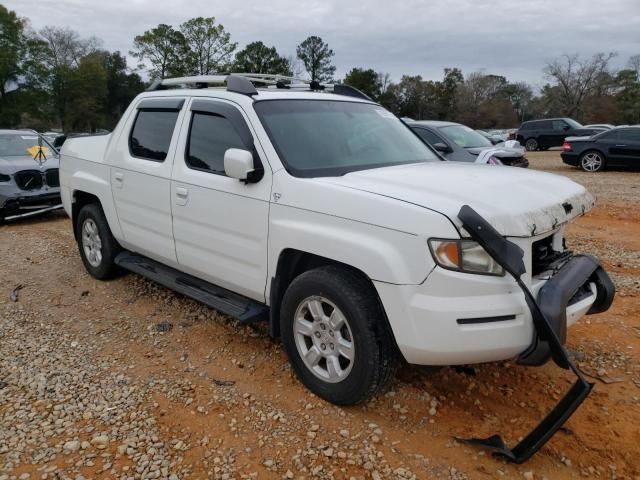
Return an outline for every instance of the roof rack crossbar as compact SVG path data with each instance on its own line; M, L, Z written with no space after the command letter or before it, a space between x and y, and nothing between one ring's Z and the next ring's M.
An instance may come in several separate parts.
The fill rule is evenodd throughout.
M256 85L268 88L287 89L295 89L332 92L336 94L371 100L369 96L354 87L338 83L322 83L314 80L310 80L297 77L274 74L244 73L224 73L226 74L202 75L161 79L154 80L147 91L163 90L172 87L195 88L206 88L212 84L226 85L226 90L250 96L257 94Z

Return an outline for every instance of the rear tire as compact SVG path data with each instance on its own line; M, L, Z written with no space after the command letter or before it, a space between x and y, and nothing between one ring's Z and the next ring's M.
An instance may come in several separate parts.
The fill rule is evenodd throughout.
M539 146L537 139L533 138L530 138L526 140L525 145L525 149L528 151L534 151L538 150Z
M600 171L604 169L606 163L606 159L602 153L594 150L584 152L580 157L579 162L579 167L584 171L590 173L594 173Z
M84 206L77 215L77 242L82 260L87 271L96 279L105 280L115 277L120 271L115 262L115 257L123 250L112 234L105 216L99 204L92 203Z
M282 301L280 318L282 341L293 369L300 381L311 391L325 400L338 405L352 405L366 400L389 383L398 367L400 356L374 290L370 283L358 273L343 267L332 265L308 271L295 278L287 290Z

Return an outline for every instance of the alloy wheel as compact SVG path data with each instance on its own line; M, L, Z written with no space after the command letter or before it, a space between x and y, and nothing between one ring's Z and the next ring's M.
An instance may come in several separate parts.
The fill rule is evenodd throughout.
M589 152L582 157L581 162L581 166L585 171L590 172L595 172L601 169L603 164L603 160L601 155L596 152Z
M88 217L83 223L82 232L82 246L87 260L92 267L99 267L102 261L102 241L99 234L98 228L94 220Z
M347 319L340 309L331 301L321 296L311 296L302 301L297 308L294 318L294 333L295 343L299 354L305 366L317 377L324 381L331 383L336 383L345 379L351 371L355 357L355 347L351 328Z

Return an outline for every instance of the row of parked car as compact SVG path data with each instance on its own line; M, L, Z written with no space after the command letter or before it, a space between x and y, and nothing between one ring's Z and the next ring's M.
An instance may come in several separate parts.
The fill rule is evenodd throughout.
M640 166L640 126L615 126L608 124L595 124L583 126L571 118L540 119L524 122L519 129L501 130L474 130L459 123L440 121L416 121L405 118L405 123L426 143L444 159L457 162L479 162L527 168L529 164L525 151L546 150L553 147L562 147L561 157L566 164L578 167L587 172L597 172L607 167ZM58 153L67 137L89 135L85 133L64 134L59 132L45 132L40 134L32 130L0 130L0 219L56 207L60 204L58 172Z

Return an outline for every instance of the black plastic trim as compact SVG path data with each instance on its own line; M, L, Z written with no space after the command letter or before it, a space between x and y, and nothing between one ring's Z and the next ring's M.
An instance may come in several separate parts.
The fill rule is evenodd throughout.
M115 262L118 266L143 276L162 285L203 303L208 306L220 312L238 319L242 323L250 323L268 319L268 307L261 303L177 270L138 254L126 251L121 253L115 258Z
M148 98L142 100L137 104L136 108L139 110L159 110L180 111L185 103L185 98Z
M457 323L461 325L478 324L498 322L504 321L515 320L517 315L503 315L501 316L486 317L470 318L466 318L456 319Z
M595 279L599 289L606 289L594 310L599 312L607 309L611 305L615 291L606 274L595 258L588 256L578 256L576 262L568 262L556 276L560 275L559 279L549 287L549 293L545 293L536 300L521 277L525 272L522 249L502 236L481 216L466 204L460 210L458 217L469 234L488 251L490 255L512 275L523 293L535 327L533 346L535 352L540 352L535 345L544 341L548 347L547 359L550 354L558 366L572 371L578 378L569 391L531 432L512 448L508 448L498 434L484 439L477 438L457 439L466 443L487 448L494 454L515 463L523 463L536 453L562 426L588 396L594 385L586 380L569 355L561 339L562 332L557 331L559 311L582 284L576 286L587 272L591 271L590 275L600 272ZM549 301L553 304L540 303ZM591 276L587 280L595 278Z

